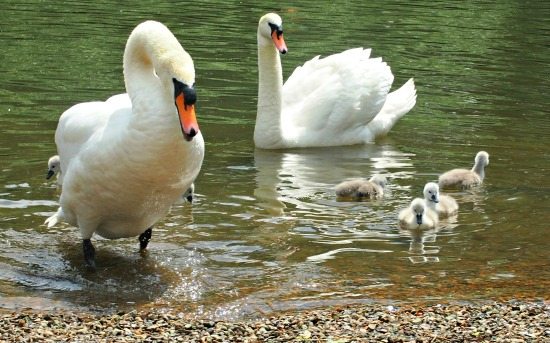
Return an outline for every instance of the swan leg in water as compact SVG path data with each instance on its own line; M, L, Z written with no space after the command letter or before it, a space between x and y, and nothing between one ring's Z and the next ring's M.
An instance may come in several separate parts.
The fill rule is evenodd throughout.
M149 227L147 230L142 233L139 237L140 247L140 251L142 251L146 249L149 242L151 238L152 234L152 227Z
M84 239L83 242L83 247L84 257L86 262L88 266L94 269L95 269L95 249L91 241L91 239Z

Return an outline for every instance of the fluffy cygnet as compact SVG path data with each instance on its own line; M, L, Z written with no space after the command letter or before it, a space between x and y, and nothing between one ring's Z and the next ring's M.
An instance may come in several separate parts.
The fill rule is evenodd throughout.
M411 202L410 206L405 209L401 210L398 216L399 223L402 228L409 229L430 229L435 228L438 222L438 217L437 213L426 205L426 201L420 198L416 198Z
M60 160L59 155L55 155L51 157L50 157L48 161L48 170L47 174L46 179L49 179L56 175L56 174L61 173L60 166Z
M387 182L386 178L382 175L373 175L369 180L361 179L355 179L343 182L337 185L335 189L337 197L346 198L362 198L379 199L383 197L384 191L385 186Z
M433 182L430 182L425 185L423 192L425 201L429 208L436 211L439 217L447 217L453 215L457 213L459 208L458 204L454 198L450 196L446 195L441 195L439 192L439 187L437 183Z
M489 154L483 150L477 153L475 160L475 164L471 170L463 169L453 169L442 174L439 178L439 186L442 188L459 188L464 189L479 185L483 182L485 174L484 169L489 163Z

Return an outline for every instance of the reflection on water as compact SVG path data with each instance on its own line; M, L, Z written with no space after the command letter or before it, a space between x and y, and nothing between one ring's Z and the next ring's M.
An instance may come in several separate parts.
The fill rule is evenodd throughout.
M402 235L410 236L409 250L408 248L409 256L408 258L410 262L414 264L419 263L436 263L440 262L438 255L440 253L441 247L436 244L437 237L439 232L444 229L447 230L451 230L457 226L457 215L442 220L436 228L428 230L401 230Z
M549 94L548 6L507 1L490 7L478 3L410 2L399 3L350 1L343 5L297 1L290 7L273 8L261 1L254 6L203 1L186 4L188 11L175 17L170 3L158 2L153 10L138 3L130 11L115 3L46 3L31 1L0 4L5 21L0 41L4 49L0 87L0 154L2 158L0 181L0 308L60 308L99 311L156 307L176 309L188 314L230 318L278 311L374 301L408 301L521 297L546 298L550 280L545 223L550 220L549 143L549 100L540 94ZM196 202L176 204L167 218L155 226L147 254L139 254L137 239L106 240L95 237L98 271L90 274L84 266L79 231L67 226L47 229L42 222L56 210L59 193L54 183L44 180L47 158L55 153L53 136L59 114L74 103L106 98L123 90L121 55L128 34L139 21L153 18L166 22L193 57L197 71L198 117L207 146L203 169L196 183ZM285 76L309 58L356 46L373 47L373 54L388 61L399 85L413 75L418 88L417 107L397 124L388 137L373 145L276 151L255 150L252 141L257 87L255 38L257 18L269 10L276 10L283 16L289 53L282 59ZM456 167L470 167L478 150L486 150L492 155L485 184L476 190L452 192L460 205L458 217L443 221L435 230L419 232L398 229L396 215L441 172ZM380 201L336 202L333 186L346 179L370 176L375 173L385 174L389 181L386 196Z

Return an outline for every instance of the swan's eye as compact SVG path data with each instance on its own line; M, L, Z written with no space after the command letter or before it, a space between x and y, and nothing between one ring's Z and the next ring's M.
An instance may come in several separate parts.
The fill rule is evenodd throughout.
M276 32L277 36L277 38L281 38L280 37L283 33L282 27L278 25L272 23L268 23L271 29L271 34L273 34L273 32Z
M191 87L188 87L185 85L186 86L183 91L184 95L184 101L186 106L190 105L194 105L196 102L197 98L195 89Z
M186 84L177 80L177 79L173 78L174 88L174 97L178 97L182 93L184 97L184 105L186 106L190 106L195 104L197 99L196 92L194 88L192 86L190 87Z

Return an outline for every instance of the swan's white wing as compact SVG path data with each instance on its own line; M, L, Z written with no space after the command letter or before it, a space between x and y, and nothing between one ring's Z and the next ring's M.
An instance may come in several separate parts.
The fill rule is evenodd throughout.
M389 66L379 58L370 58L370 49L355 48L320 59L318 56L314 58L295 70L283 86L283 127L286 121L298 130L302 128L308 130L310 136L314 135L311 130L320 134L330 133L327 137L333 137L339 133L359 128L368 124L379 112L384 104L393 80L393 76Z
M411 77L402 87L388 94L386 101L380 112L376 116L369 124L366 129L376 136L379 136L387 134L397 121L407 113L415 106L416 100L416 91L414 81Z
M121 94L110 98L105 102L94 102L80 103L71 107L61 115L55 134L55 140L60 158L62 172L58 183L62 184L64 176L69 169L72 160L83 148L93 135L101 132L114 112L125 111L131 111L131 104L130 100L126 94Z

